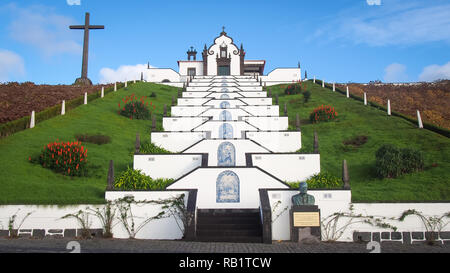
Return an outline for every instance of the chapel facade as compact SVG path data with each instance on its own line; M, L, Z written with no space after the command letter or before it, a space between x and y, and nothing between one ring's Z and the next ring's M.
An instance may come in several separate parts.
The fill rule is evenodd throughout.
M233 39L227 35L223 27L223 29L219 36L214 39L214 43L208 47L205 45L201 54L202 60L197 60L197 52L192 46L187 52L187 60L178 60L179 74L182 76L218 76L259 75L263 75L266 61L264 60L246 60L245 57L246 54L242 42L239 48L234 43Z

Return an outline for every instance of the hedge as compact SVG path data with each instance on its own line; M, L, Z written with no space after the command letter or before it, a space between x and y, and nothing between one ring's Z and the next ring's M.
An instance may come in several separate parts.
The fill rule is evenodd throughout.
M0 137L5 137L28 128L31 120L31 116L26 116L19 119L6 123L0 125ZM36 124L61 114L61 109L62 105L60 104L47 108L44 110L35 114L35 120ZM65 102L66 112L71 110L83 104L84 104L84 95L79 97ZM93 93L87 95L88 101L92 101L96 99L101 97L101 91ZM114 91L114 87L109 87L104 90L105 95L109 93ZM124 83L118 83L117 88L119 89L124 87ZM129 81L128 85L132 83Z
M427 129L434 132L447 137L450 137L450 130L435 125L427 122L423 122L423 125L424 129ZM391 115L399 117L404 119L416 125L418 124L418 120L400 113L399 112L391 111ZM381 105L374 102L367 101L368 105L369 105L376 108L381 110L387 112L387 108ZM354 95L350 93L349 97L359 101L364 102L364 98ZM336 87L335 90L340 93L344 95L346 95L346 91L344 91ZM325 84L325 88L332 90L332 85ZM316 83L320 82L321 85L321 81L316 79Z

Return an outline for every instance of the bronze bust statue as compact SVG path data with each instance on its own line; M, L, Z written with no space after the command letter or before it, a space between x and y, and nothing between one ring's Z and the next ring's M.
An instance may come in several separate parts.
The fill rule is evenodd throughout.
M315 198L311 195L307 194L307 191L308 187L306 182L301 182L299 185L299 189L300 193L293 196L292 197L292 204L301 206L302 205L314 205L315 203Z

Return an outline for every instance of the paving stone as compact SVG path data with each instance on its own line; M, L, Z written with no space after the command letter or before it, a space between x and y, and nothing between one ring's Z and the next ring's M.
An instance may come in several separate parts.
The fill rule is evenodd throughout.
M381 235L381 239L386 240L390 240L390 232L382 232Z
M378 242L382 241L380 240L381 238L380 232L373 232L372 235L372 240Z
M406 244L411 244L411 233L409 232L403 232L402 235L403 239L403 243Z
M32 236L34 237L41 238L45 237L45 230L43 229L33 229Z
M422 232L412 232L412 239L417 240L424 240L424 233Z
M72 238L76 237L76 231L78 230L74 229L65 229L64 232L64 237L68 237Z
M61 229L50 229L49 228L48 233L53 233L51 234L56 233L63 233L63 230Z
M371 233L369 232L354 232L353 235L353 241L356 242L370 242L371 240Z
M402 233L400 232L391 232L391 240L401 240L402 238Z

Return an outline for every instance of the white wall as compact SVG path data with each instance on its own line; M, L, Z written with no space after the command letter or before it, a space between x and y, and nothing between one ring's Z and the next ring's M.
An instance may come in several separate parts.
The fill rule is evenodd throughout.
M257 97L267 97L267 92L265 91L252 91L248 92L244 91L242 91L238 93L240 94L244 97L252 98Z
M272 98L267 98L268 97L264 98L240 98L240 100L244 102L248 105L272 105ZM256 91L255 93L257 93Z
M199 141L205 138L206 136L205 132L151 132L151 141L157 146L159 146L171 152L180 152Z
M311 176L320 172L320 154L253 154L252 157L253 165L265 170L283 181L288 182L304 181Z
M232 120L238 120L239 118L240 117L249 116L249 113L248 113L241 109L221 109L213 108L215 109L210 109L199 115L201 116L212 117L213 120L220 120L220 115L224 110L228 111L231 115Z
M172 106L170 110L171 116L174 117L187 117L198 116L198 115L212 107L210 106Z
M175 218L171 217L152 221L141 229L141 231L137 234L136 239L148 239L171 240L178 240L182 238L182 232L178 227ZM117 191L107 191L105 194L105 200L114 200L126 197L127 196L133 196L136 201L162 200L179 197L182 193L185 195L185 205L186 207L189 193L188 191L149 191L139 192ZM131 210L136 217L135 222L136 227L146 219L156 215L161 211L161 205L146 204L144 205L141 204L137 205L132 204ZM117 224L113 230L114 238L128 238L128 234L122 224Z
M274 85L274 83L279 82L295 82L301 80L301 69L299 68L277 68L272 71L266 76L261 76L263 82L266 82L266 85L269 86Z
M233 100L234 99L213 99L202 105L207 106L212 106L215 108L220 108L220 104L225 101L226 101L230 104L229 108L236 108L237 105L241 106L245 105L245 103L237 99Z
M237 92L215 92L210 94L206 97L216 98L214 99L220 99L222 95L227 95L230 99L242 97L242 95Z
M195 68L196 70L196 75L203 75L203 62L201 61L179 61L179 74L184 76L188 75L188 68Z
M208 118L204 117L164 117L163 120L163 127L165 131L190 131L198 126L208 120Z
M200 168L177 181L168 187L168 189L198 189L197 198L197 208L201 209L210 208L208 209L219 208L259 208L259 188L287 188L287 186L256 168ZM219 174L226 170L230 170L234 172L238 175L240 182L240 203L216 203L216 181Z
M164 68L149 68L151 69L147 69L144 73L144 79L149 82L157 82L159 83L166 79L170 81L171 82L181 82L180 74L176 72L172 69Z
M154 179L161 178L170 179L176 179L198 167L200 167L202 162L202 155L200 154L195 155L187 154L154 154L152 155L134 155L133 166L134 169L138 169L143 171L143 173L149 176Z
M244 110L248 112L252 115L257 116L279 116L279 105L272 105L270 106L240 106L239 108Z
M0 206L0 221L2 225L1 229L8 229L8 219L17 213L17 220L19 223L28 212L33 212L23 223L21 230L30 229L42 229L46 230L46 236L49 229L81 229L75 218L61 219L64 215L76 213L81 210L101 208L105 205L85 205L56 206L42 205L12 205ZM152 221L141 229L135 238L140 239L161 239L174 240L182 238L182 232L177 226L175 218L171 217L169 218ZM113 200L130 195L135 196L135 200L162 200L179 196L185 193L185 204L187 203L188 191L163 191L141 192L118 192L106 191L105 196L106 200ZM146 218L157 215L162 210L160 205L147 204L143 205L132 205L132 211L135 216L136 227ZM129 238L128 234L121 223L116 219L112 230L114 238ZM90 229L102 229L102 225L98 218L90 214L89 219L91 223Z
M276 116L274 117L244 117L243 120L256 127L260 130L269 131L280 131L287 130L288 128L288 117L282 116L284 117L280 117Z
M210 98L178 98L177 101L177 105L182 106L200 106L212 99Z
M291 208L292 203L291 199L293 195L298 194L298 190L268 190L269 202L272 208L272 240L290 240L290 220L289 211ZM347 210L351 201L351 191L347 190L308 190L308 194L314 195L315 203L319 207L321 215L321 220L336 212ZM282 212L286 207L289 208L282 213ZM281 202L277 206L277 202ZM276 209L274 210L275 205Z
M217 162L218 160L217 155L217 151L220 144L224 142L228 142L232 143L235 147L236 155L236 166L246 166L246 160L245 153L252 153L250 152L260 153L269 152L268 150L260 146L249 140L243 140L245 139L238 140L228 139L226 140L204 140L191 147L183 152L188 153L209 153L208 160L208 166L217 166Z
M226 123L231 124L229 125L233 127L233 138L242 138L242 132L245 131L253 131L257 128L253 126L246 122L242 121L227 121ZM220 121L209 121L205 123L194 129L195 133L197 131L210 131L211 133L211 138L219 138L219 128L226 122Z
M295 131L283 131L279 132L273 131L269 132L265 131L256 131L254 132L247 132L246 137L253 140L258 143L267 148L271 151L280 153L295 152L301 148L301 132Z
M197 91L199 92L182 92L182 97L185 98L201 98L205 97L210 94L212 93L207 91L203 92Z

